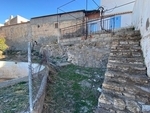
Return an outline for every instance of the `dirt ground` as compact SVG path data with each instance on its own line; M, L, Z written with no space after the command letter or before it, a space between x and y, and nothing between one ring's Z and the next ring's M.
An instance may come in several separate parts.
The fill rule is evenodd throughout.
M60 71L59 71L57 75L50 75L51 81L53 82L48 82L47 89L46 97L45 99L44 108L42 113L94 113L98 103L98 98L100 94L101 86L104 78L104 74L105 70L97 68L98 69L91 68L87 68L71 65L67 65L69 66L62 67Z
M104 77L105 69L97 68L88 68L77 66L71 64L71 65L60 67L58 68L60 69L57 74L50 74L47 86L45 102L44 103L44 108L42 112L43 113L93 113L96 109L98 102L98 98L100 94L101 90L102 83L104 79ZM0 60L13 61L21 61L26 62L27 60L27 53L13 52L12 50L11 54L7 55L5 58L1 59ZM39 63L41 59L40 59L39 55L38 58L36 54L32 56L32 61L35 62ZM15 97L19 102L20 103L24 101L25 103L24 99L27 100L28 96L24 96L27 98L22 97L18 96L20 97ZM7 96L7 90L6 92L3 96L1 93L0 99L6 96ZM18 89L21 91L25 91L26 94L28 90L26 88L24 89ZM12 105L7 104L7 105L0 106L1 107L5 107L10 106ZM20 85L24 88L26 84L27 83ZM13 90L13 87L9 87L8 91L9 90ZM1 112L0 110L0 113L9 113L11 112ZM53 60L56 61L59 58ZM17 109L17 106L15 106L15 109ZM13 110L13 107L9 108ZM12 113L17 113L15 112L11 111L13 112ZM5 101L7 100L3 100L1 101ZM26 104L21 104L24 105Z

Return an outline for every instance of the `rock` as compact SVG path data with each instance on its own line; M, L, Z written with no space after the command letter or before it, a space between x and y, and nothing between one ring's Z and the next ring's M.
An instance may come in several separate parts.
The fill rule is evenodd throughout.
M88 112L89 109L85 106L81 108L81 111L84 113Z
M121 110L124 110L126 105L125 106L125 102L121 99L116 99L115 97L114 102L114 107Z
M110 108L110 113L116 113L115 110L111 109Z
M87 82L89 81L84 80L78 83L82 86L80 87L86 87L90 88L91 87L91 83Z
M115 113L125 113L127 112L117 110Z
M109 104L109 105L113 103L111 98L107 96L102 93L99 98L99 101L100 103Z
M100 92L102 92L102 89L98 87L97 90Z
M135 99L135 95L134 95L127 93L123 93L123 95L129 98L134 99Z
M145 112L149 113L148 112L150 113L150 105L142 105L142 111L143 113Z
M114 74L108 71L106 71L105 76L110 77L114 77Z
M139 104L134 101L126 101L126 105L128 110L134 113L141 113L141 109L139 105L137 105Z

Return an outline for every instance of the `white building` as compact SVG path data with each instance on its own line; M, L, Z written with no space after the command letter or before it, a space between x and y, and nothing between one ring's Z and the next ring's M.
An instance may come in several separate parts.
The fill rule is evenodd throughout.
M5 26L2 24L0 24L0 27Z
M22 23L30 21L29 20L25 18L18 15L14 17L11 15L9 19L5 20L4 26L5 25L10 25Z
M101 5L104 9L104 16L110 19L110 29L114 28L115 29L124 27L128 27L132 26L132 13L135 2L134 0L101 0Z
M149 7L150 3L150 0L136 0L134 7L133 12L132 24L134 25L135 29L140 30L142 38L141 41L141 45L142 49L145 62L147 69L147 73L150 78L150 5Z
M103 6L103 13L100 17L104 18L103 19L99 18L95 20L91 21L88 22L88 30L89 34L92 33L98 32L102 30L112 30L121 28L125 27L129 27L132 26L132 15L133 9L135 2L136 1L130 0L101 0L100 7L101 7L100 10L101 13L102 9Z

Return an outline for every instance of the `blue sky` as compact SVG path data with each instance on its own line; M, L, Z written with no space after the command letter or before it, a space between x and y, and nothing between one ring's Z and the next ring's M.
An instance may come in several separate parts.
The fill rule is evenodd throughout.
M0 8L0 23L4 23L4 21L12 15L14 16L19 15L28 19L39 16L48 15L57 13L57 8L73 0L0 0L1 3ZM60 8L61 9L67 12L67 11L71 11L76 10L86 9L86 0L76 0ZM98 7L93 1L93 0L87 0L88 2L87 9L89 10L93 9L97 9ZM94 0L99 6L100 4L100 0ZM62 11L58 10L60 14Z

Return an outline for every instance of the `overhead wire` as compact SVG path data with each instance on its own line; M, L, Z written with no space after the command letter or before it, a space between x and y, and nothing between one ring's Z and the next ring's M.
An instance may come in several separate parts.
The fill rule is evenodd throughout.
M80 20L82 19L77 18L71 14L70 14L59 8L59 10L65 13L66 13L72 17L76 19Z
M70 1L58 7L58 10L59 8L71 3L72 2L76 1L77 0L74 0Z
M98 8L100 7L96 2L95 0L91 0L95 3L96 6L97 4Z
M103 12L105 12L116 9L117 8L122 7L129 4L134 3L136 1L132 1L118 6L112 7L114 8L107 9Z

